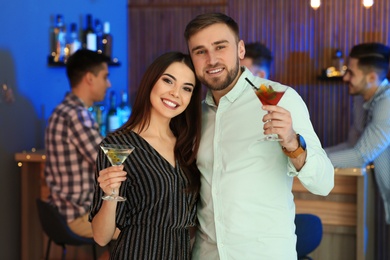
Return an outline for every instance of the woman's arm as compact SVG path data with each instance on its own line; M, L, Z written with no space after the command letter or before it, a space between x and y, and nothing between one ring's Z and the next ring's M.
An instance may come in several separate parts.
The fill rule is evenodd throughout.
M92 220L93 237L97 244L101 246L105 246L111 241L114 236L116 229L116 215L117 201L115 200L110 201L104 200L101 207ZM98 182L101 189L107 194L111 194L113 189L118 191L121 184L126 178L126 173L123 169L123 165L119 166L114 166L104 169L99 172Z

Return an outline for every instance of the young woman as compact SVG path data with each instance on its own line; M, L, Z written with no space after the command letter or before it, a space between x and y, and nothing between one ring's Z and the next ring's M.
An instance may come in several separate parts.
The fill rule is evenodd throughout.
M189 56L178 52L169 52L158 57L147 70L141 82L134 104L131 116L126 124L103 140L101 144L130 144L136 148L121 166L111 166L105 154L100 150L97 161L96 187L90 216L95 241L100 245L106 245L113 238L116 228L121 231L111 253L111 259L190 259L190 228L195 226L196 216L196 208L200 179L195 159L199 145L201 124L201 85L195 76L194 69ZM103 195L110 194L113 189L118 192L120 186L120 195L126 197L126 201L122 202L101 200Z

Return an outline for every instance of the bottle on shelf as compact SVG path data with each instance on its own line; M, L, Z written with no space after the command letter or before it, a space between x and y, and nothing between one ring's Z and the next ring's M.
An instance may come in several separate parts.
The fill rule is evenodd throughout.
M104 22L103 31L102 46L103 44L103 54L110 58L111 59L113 58L112 54L112 50L113 38L111 34L110 33L110 23L108 22Z
M110 93L109 102L109 109L107 113L107 125L106 127L107 133L113 132L115 130L120 127L120 119L118 115L116 97L116 95L115 91L111 91Z
M90 111L94 119L98 125L99 127L99 133L104 137L106 133L105 114L105 107L103 103L99 102L98 103L94 103L93 106L89 107L89 111Z
M56 15L55 24L53 31L52 42L52 55L54 62L64 62L68 51L67 49L66 42L66 28L64 22L63 16L60 14Z
M97 50L97 38L93 25L92 15L90 14L86 15L87 25L85 29L84 30L83 44L83 48L95 51Z
M340 49L336 49L334 53L334 55L332 61L332 66L336 68L335 69L338 73L339 71L339 76L342 76L344 73L344 68L343 70L344 63L343 54L341 50Z
M118 114L120 119L120 123L121 127L124 123L126 123L130 116L132 110L131 109L128 102L128 95L126 91L122 91L121 96L121 101L118 107Z
M103 38L103 26L100 20L98 19L96 19L95 22L95 30L97 42L96 44L97 48L97 52L102 53L103 51L103 42L102 44Z
M77 24L75 23L71 23L70 28L70 37L68 46L69 50L69 55L71 55L77 51L77 50L81 48L81 44L79 40L77 28Z
M99 129L102 136L105 136L106 134L106 123L105 125L106 119L106 112L105 107L103 103L99 103L95 105L97 106L96 107L97 119L99 125Z

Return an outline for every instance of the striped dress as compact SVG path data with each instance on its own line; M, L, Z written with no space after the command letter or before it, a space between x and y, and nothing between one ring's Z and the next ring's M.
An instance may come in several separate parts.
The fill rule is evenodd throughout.
M183 192L189 181L176 161L176 169L167 161L147 142L137 134L131 131L120 135L110 135L105 138L102 143L132 144L135 148L124 163L124 170L128 173L127 178L120 188L120 194L128 199L124 202L117 202L116 223L121 232L111 251L111 259L154 259L191 259L190 240L188 227L195 226L196 216L196 203L197 195ZM102 204L102 198L103 192L97 183L91 208L90 219L98 212ZM100 170L109 167L110 163L102 151L99 151L97 159L97 175Z

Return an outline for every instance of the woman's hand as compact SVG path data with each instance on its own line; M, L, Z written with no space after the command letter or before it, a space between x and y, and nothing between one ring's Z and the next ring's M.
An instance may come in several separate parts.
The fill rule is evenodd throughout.
M102 170L99 172L99 176L97 180L101 189L102 189L105 194L111 194L113 190L117 193L121 184L126 178L127 172L123 170L124 166L122 165L118 165L120 166L112 166Z

